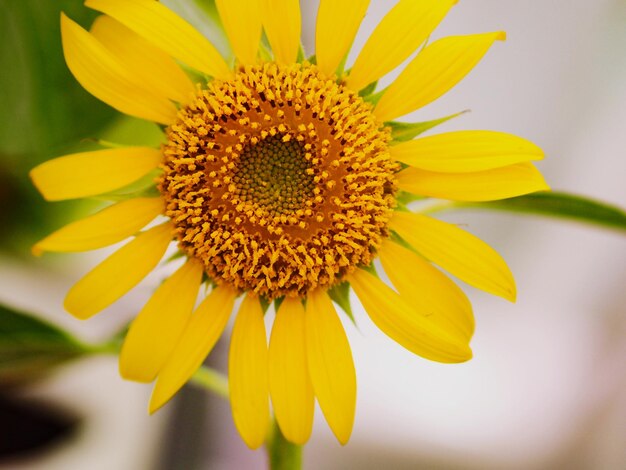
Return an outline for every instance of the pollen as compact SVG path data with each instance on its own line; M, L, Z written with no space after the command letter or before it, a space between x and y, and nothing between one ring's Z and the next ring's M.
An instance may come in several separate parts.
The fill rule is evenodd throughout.
M329 287L340 282L358 266L369 265L381 243L389 234L388 224L395 202L397 165L388 153L389 131L373 116L371 107L355 93L321 74L315 66L307 63L286 66L266 63L239 69L233 78L227 81L214 80L198 93L193 101L179 111L177 122L167 129L168 142L164 145L164 172L158 185L166 201L166 214L174 223L180 250L201 261L208 276L217 284L226 284L272 299L284 296L303 296L316 287Z

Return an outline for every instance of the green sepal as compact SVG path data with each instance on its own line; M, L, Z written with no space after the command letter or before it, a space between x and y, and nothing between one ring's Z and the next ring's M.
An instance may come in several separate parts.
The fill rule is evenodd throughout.
M170 256L165 260L165 263L169 263L177 260L182 258L186 256L186 254L182 251L179 248L177 251Z
M14 310L4 306L0 305L0 386L18 384L41 376L49 372L52 368L89 353L99 352L98 349L85 345L69 334L56 326L32 315Z
M316 54L314 54L312 55L306 59L307 62L312 65L317 65L317 61Z
M366 266L359 266L359 268L363 269L371 274L372 274L377 277L379 277L373 262Z
M272 303L272 302L265 297L263 296L259 296L259 301L264 315L266 314L268 310Z
M391 134L392 140L391 144L408 141L433 128L465 113L469 112L469 110L466 110L441 118L429 121L414 123L408 123L393 121L386 122L385 125L391 128Z
M303 45L301 44L300 43L296 60L297 63L302 64L306 60L306 56Z
M384 89L376 93L373 93L363 97L364 101L371 104L374 108L382 97L386 89Z
M273 59L273 55L271 46L269 40L265 31L263 29L259 46L259 55L262 62L271 62Z
M419 254L415 249L398 234L394 231L391 232L390 240L406 248L415 253Z
M347 63L349 53L346 53L342 59L336 71L337 77L341 77L344 75L345 67Z
M359 91L359 95L367 101L368 101L369 96L373 94L375 92L378 82L377 80L366 86L366 87Z
M278 311L285 298L284 296L280 297L279 297L274 300L274 306L275 312L279 312Z
M205 272L207 271L203 271L202 274L201 285L204 284L208 287L212 289L216 287L217 287L217 285L215 281Z
M349 282L344 282L334 286L327 291L332 301L338 305L350 319L356 326L356 322L352 310L350 300L350 286Z
M460 202L452 203L449 207L454 209L465 208L487 209L523 213L561 218L587 223L620 230L626 230L626 213L622 208L603 202L576 195L559 192L541 192L533 194L503 200L478 203Z

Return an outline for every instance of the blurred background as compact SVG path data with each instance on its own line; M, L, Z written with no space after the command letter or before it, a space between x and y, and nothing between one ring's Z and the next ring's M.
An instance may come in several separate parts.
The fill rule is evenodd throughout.
M338 446L318 410L313 436L305 451L305 469L626 469L626 240L620 232L555 220L490 212L447 212L442 218L464 226L496 248L507 260L518 282L519 300L514 305L466 287L474 306L478 328L472 343L475 359L463 365L441 365L424 360L401 348L375 328L353 298L358 329L346 321L359 381L356 425L349 446ZM36 325L48 343L44 363L25 362L19 367L0 355L0 469L22 470L103 469L264 469L264 451L250 452L235 433L227 403L189 385L163 410L150 418L146 411L151 386L125 382L118 376L116 357L101 356L66 362L77 353L62 347L55 325L77 337L75 348L97 344L119 331L145 302L165 271L157 271L118 303L84 324L63 312L62 303L66 290L111 249L88 254L32 257L29 247L41 237L79 215L93 210L99 203L45 203L29 183L28 170L46 159L93 147L96 138L123 143L159 143L155 126L122 116L85 93L66 70L60 46L59 15L61 9L87 28L95 16L77 0L0 0L0 304L9 309L33 313L44 323ZM432 37L504 29L509 40L496 44L479 66L453 92L402 120L428 120L466 109L472 111L436 130L492 129L522 135L543 147L548 158L538 165L553 188L626 205L626 4L624 0L476 0L460 2ZM210 18L210 0L163 0L219 44L218 28ZM351 54L351 61L383 15L395 2L373 0ZM302 0L306 52L313 52L316 1ZM0 338L16 344L29 338L14 335L19 320L0 320ZM215 368L225 369L227 341L221 342L208 360ZM49 372L34 379L27 372L36 366Z

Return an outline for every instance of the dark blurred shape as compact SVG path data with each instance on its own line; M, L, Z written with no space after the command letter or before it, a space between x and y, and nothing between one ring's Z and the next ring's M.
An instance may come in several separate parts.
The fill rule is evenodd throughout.
M207 408L208 396L205 390L187 386L178 393L172 404L174 409L167 427L167 432L163 437L163 441L160 447L160 456L155 470L172 470L183 469L194 470L204 468L204 449L209 439L208 432L208 417Z
M0 394L0 463L12 461L25 456L31 457L36 453L41 452L74 436L79 424L79 420L50 405L34 401L18 400L14 398Z

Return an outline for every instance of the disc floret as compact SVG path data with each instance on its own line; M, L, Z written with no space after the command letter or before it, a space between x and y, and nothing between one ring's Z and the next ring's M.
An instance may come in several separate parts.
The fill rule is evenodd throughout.
M270 299L286 295L301 296L319 286L329 287L339 282L359 265L369 265L383 238L388 235L387 224L394 206L396 165L388 154L389 133L373 115L370 107L358 95L324 76L311 64L280 65L267 63L240 69L230 81L214 81L198 93L194 101L179 112L178 121L168 129L168 141L164 148L165 162L160 188L167 203L166 213L174 222L180 248L190 256L201 260L208 275L218 284L227 283L245 291L253 291Z

